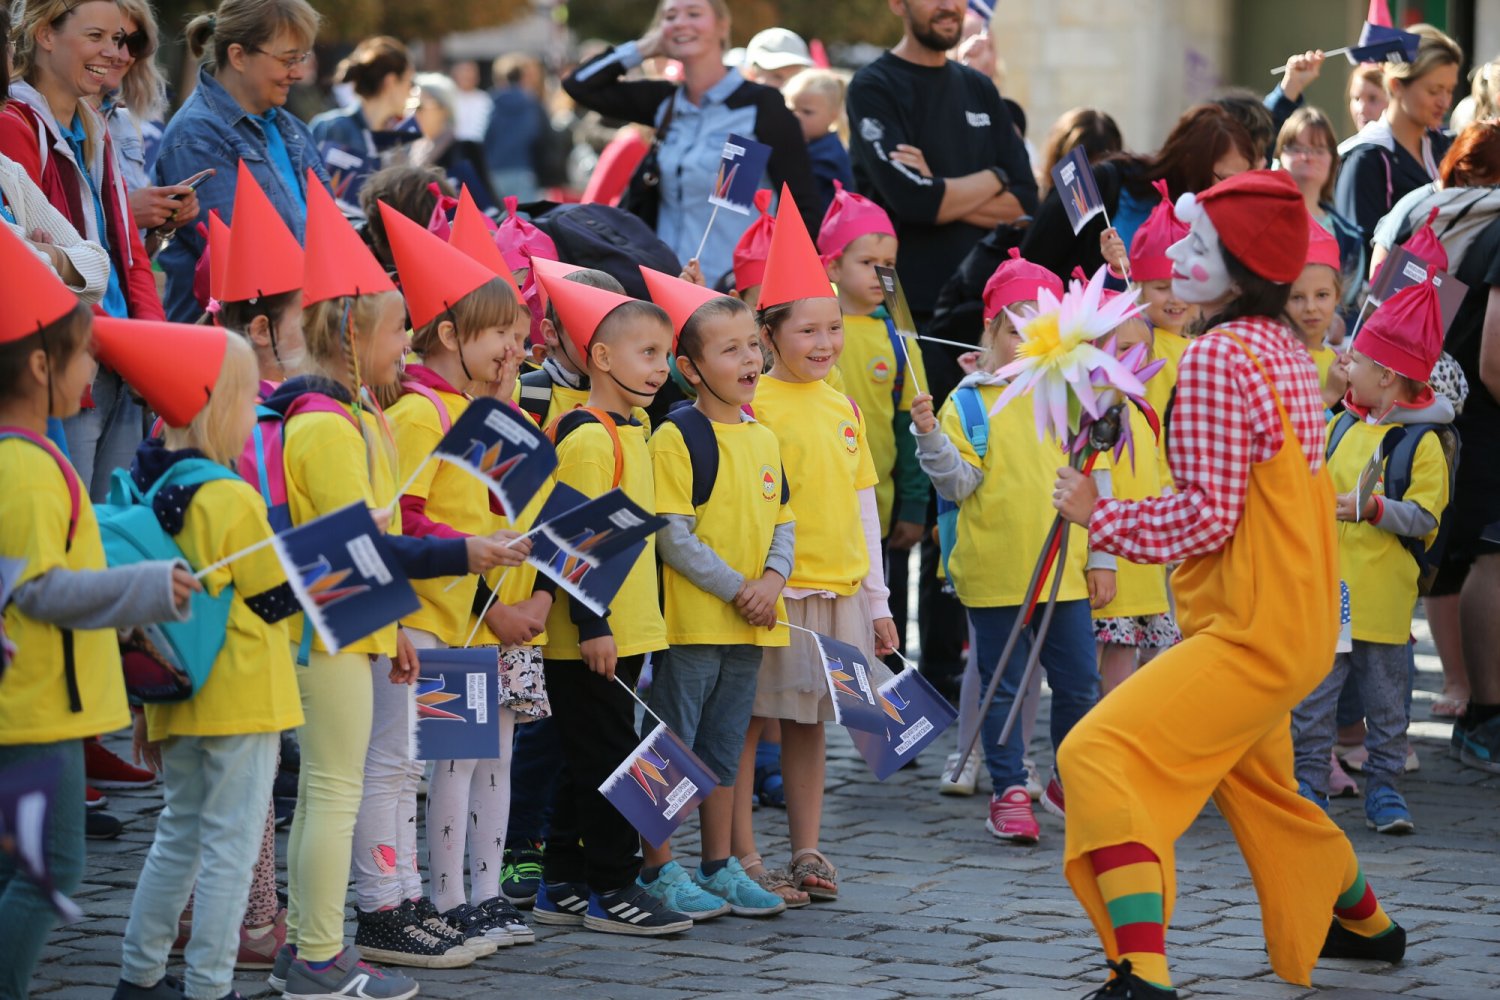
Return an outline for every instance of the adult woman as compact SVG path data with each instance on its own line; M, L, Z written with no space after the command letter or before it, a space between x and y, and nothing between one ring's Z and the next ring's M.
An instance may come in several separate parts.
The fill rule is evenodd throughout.
M238 163L243 160L297 239L303 239L306 213L305 186L309 168L326 185L327 173L306 124L281 110L293 85L301 81L320 17L305 0L223 0L215 13L197 16L185 31L190 55L203 61L196 89L168 124L155 172L159 182L174 183L209 167L217 172L198 189L200 220L211 210L231 222ZM195 225L188 225L158 258L167 276L167 312L174 321L193 322L202 312L193 293L194 271L206 244Z
M774 190L786 183L812 233L820 224L816 187L800 126L778 91L745 81L738 70L725 68L722 57L729 44L730 16L725 0L660 0L651 28L638 41L627 43L585 64L563 81L564 90L579 104L608 116L658 127L657 167L659 208L653 221L659 237L685 262L694 255L707 232L700 264L705 281L712 288L730 268L733 247L754 217L721 212L710 229L713 208L708 204L725 140L731 132L766 143L772 147L767 173ZM681 87L658 80L623 81L625 71L658 54L681 61L684 70ZM621 205L639 211L640 205L628 191Z
M334 192L349 205L355 203L360 189L371 174L386 164L387 156L377 143L375 133L389 131L405 114L415 71L408 51L401 42L388 36L376 36L362 41L336 68L335 81L352 87L357 100L352 106L320 115L309 124L326 167L335 178Z
M1136 229L1160 199L1150 182L1165 179L1172 197L1203 190L1224 179L1251 168L1257 161L1257 149L1250 133L1228 110L1204 103L1185 111L1155 156L1121 153L1095 165L1094 176L1109 218L1128 248ZM1074 234L1058 192L1053 190L1045 197L1020 248L1023 257L1067 279L1076 266L1091 274L1103 264L1099 246L1104 220L1091 220L1080 233Z
M1310 214L1338 240L1344 296L1343 303L1349 320L1364 276L1364 245L1357 227L1334 210L1332 204L1339 166L1336 156L1336 136L1328 116L1316 108L1304 107L1296 110L1287 118L1276 139L1274 159L1278 167L1287 172L1296 183Z
M162 311L148 259L131 216L112 141L101 117L87 102L99 94L124 36L121 12L113 0L72 4L67 0L28 3L15 32L14 68L20 79L10 84L8 105L0 116L0 151L18 163L80 234L104 247L112 264L100 309L110 316L160 320ZM101 367L92 387L92 405L65 423L70 458L95 501L106 499L111 470L129 465L143 432L141 410L116 373Z
M1422 38L1415 61L1389 62L1384 67L1385 86L1391 101L1380 118L1364 126L1345 151L1334 203L1339 213L1357 225L1366 244L1371 240L1376 223L1409 191L1433 179L1452 139L1439 131L1451 107L1464 53L1452 39L1429 25L1419 25L1410 29Z
M475 141L458 139L455 133L459 92L452 79L441 74L423 73L415 78L408 110L412 112L423 136L410 147L409 164L418 167L436 167L444 172L456 187L467 186L481 209L488 210L499 205L489 181L482 143Z
M1174 844L1198 816L1210 794L1233 829L1257 885L1271 966L1283 979L1306 986L1318 956L1402 959L1406 934L1378 908L1346 836L1320 808L1296 793L1288 713L1327 675L1338 633L1338 565L1331 486L1323 461L1323 407L1316 370L1280 317L1307 255L1308 225L1304 198L1286 173L1256 170L1177 201L1177 213L1192 229L1172 249L1177 297L1201 305L1214 320L1181 361L1168 449L1175 492L1141 501L1100 500L1089 477L1063 469L1053 500L1067 520L1089 527L1091 548L1142 563L1181 563L1172 580L1184 641L1161 655L1083 718L1060 749L1058 767L1069 793L1064 872L1090 915L1117 977L1099 996L1149 1000L1175 999L1163 947L1175 889Z

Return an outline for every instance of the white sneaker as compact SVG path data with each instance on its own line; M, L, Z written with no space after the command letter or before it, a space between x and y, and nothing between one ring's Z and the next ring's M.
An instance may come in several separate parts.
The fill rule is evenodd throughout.
M1039 770L1033 760L1029 758L1024 758L1023 763L1026 773L1025 788L1032 801L1036 802L1042 799L1044 789Z
M948 755L939 783L939 794L958 796L970 796L975 794L979 768L979 757L977 752L971 753L961 770L958 766L959 756L957 752Z

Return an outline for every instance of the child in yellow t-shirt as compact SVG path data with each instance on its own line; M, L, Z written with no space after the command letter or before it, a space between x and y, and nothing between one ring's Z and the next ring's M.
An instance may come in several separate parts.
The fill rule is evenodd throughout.
M563 751L540 887L533 912L538 923L583 926L606 933L654 936L690 929L692 919L659 903L639 882L639 835L597 789L638 744L630 686L635 686L647 656L666 648L666 631L659 604L654 538L649 540L614 597L606 618L564 595L556 600L547 619L544 662L547 690ZM661 307L566 279L555 264L537 260L536 271L577 356L585 359L590 387L587 407L564 414L548 429L557 444L557 480L588 497L599 497L618 485L635 504L648 511L656 510L654 477L644 427L628 413L649 403L667 380L673 341L671 321ZM536 586L548 590L552 581L539 576Z
M1325 406L1332 408L1342 400L1348 387L1344 366L1338 363L1339 354L1325 342L1336 317L1343 289L1339 250L1336 239L1316 220L1309 215L1309 247L1306 265L1291 289L1286 311L1293 321L1292 330L1307 349L1318 369Z
M1441 352L1443 328L1436 291L1429 279L1392 295L1364 323L1349 354L1347 410L1330 424L1328 468L1338 500L1340 574L1349 589L1351 651L1337 653L1327 678L1292 712L1297 775L1300 792L1326 808L1338 697L1350 672L1357 673L1366 721L1365 807L1368 826L1380 833L1411 833L1415 825L1398 787L1407 754L1407 685L1411 661L1409 625L1418 594L1419 560L1436 539L1440 520L1450 500L1451 471L1448 464L1453 406L1426 384ZM1378 480L1371 486L1362 484L1366 468L1377 454L1384 456ZM1398 497L1389 492L1403 479L1404 491Z
M71 893L81 881L85 861L83 739L125 727L130 722L115 628L186 618L188 597L199 588L188 566L155 561L107 570L95 509L72 467L46 436L48 419L75 415L98 366L89 350L92 316L24 243L0 229L0 397L0 505L0 568L13 590L4 607L0 662L0 769L60 766L44 845L49 873L58 892ZM56 918L48 895L10 863L0 869L0 924L6 937L6 960L0 964L0 994L20 997L29 993L29 979Z
M737 770L755 696L763 649L787 645L787 629L776 622L786 613L780 593L792 571L794 528L777 439L770 430L746 416L740 407L753 402L762 364L758 336L750 310L740 301L643 268L653 299L667 310L679 332L676 354L680 374L696 391L696 402L675 408L650 439L658 512L670 522L657 539L663 562L663 589L669 650L654 670L648 705L654 714L685 740L721 782L700 807L702 865L690 873L674 860L671 845L646 845L641 882L668 907L700 920L729 910L740 916L770 916L785 910L783 899L752 881L730 851Z

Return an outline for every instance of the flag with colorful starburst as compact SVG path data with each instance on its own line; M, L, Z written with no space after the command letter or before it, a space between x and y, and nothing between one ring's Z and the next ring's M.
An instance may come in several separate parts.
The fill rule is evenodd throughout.
M850 729L850 738L878 781L884 781L914 759L956 721L957 713L948 700L914 669L908 668L879 686L877 693L885 716L883 730L877 734Z
M418 760L495 759L500 758L501 744L498 679L498 650L493 647L418 650L420 666L409 728L411 757Z
M833 705L835 721L849 730L880 734L886 731L890 707L879 698L877 689L879 682L868 656L854 645L814 632L813 637L819 652Z
M719 783L718 779L665 723L659 723L599 787L599 791L632 825L648 843L659 848Z
M481 481L501 505L510 519L515 522L557 467L557 455L551 443L535 424L512 406L494 398L475 398L446 433L434 451L433 456L455 465Z

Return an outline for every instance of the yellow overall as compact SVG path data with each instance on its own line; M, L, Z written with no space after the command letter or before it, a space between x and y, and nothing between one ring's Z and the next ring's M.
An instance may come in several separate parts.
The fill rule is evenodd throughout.
M1338 570L1332 490L1326 469L1310 473L1291 422L1276 395L1284 441L1277 455L1252 467L1243 517L1235 534L1220 551L1186 560L1171 578L1185 641L1151 661L1086 715L1059 748L1059 767L1068 796L1064 871L1112 959L1119 958L1111 922L1091 869L1089 852L1124 843L1143 843L1162 861L1165 924L1170 925L1175 893L1174 841L1190 826L1211 794L1238 841L1258 893L1272 968L1286 981L1308 986L1353 850L1346 837L1321 809L1298 794L1294 773L1289 711L1318 685L1332 662L1338 628ZM1249 349L1236 338L1276 394L1274 384Z

